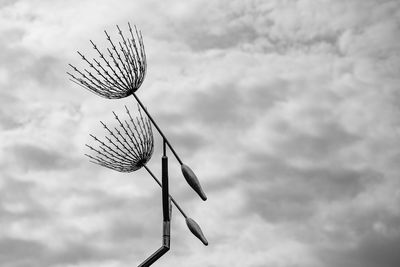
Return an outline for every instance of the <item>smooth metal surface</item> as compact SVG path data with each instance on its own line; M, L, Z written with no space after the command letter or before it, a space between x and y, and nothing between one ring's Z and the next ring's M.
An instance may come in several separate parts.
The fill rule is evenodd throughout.
M189 229L197 238L199 238L202 243L206 246L208 245L208 242L203 233L199 225L192 219L188 217L187 219L186 217L186 222Z
M197 177L191 169L191 168L184 164L182 164L181 167L182 173L184 177L189 185L200 197L203 201L207 201L207 197L203 190Z
M162 158L162 195L163 201L162 199L163 207L163 219L164 221L168 221L170 220L169 213L169 193L168 174L168 157L164 156Z

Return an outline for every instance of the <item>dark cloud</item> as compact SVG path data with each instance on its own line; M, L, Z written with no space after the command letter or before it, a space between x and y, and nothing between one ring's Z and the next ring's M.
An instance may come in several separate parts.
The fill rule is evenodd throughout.
M0 111L0 129L7 131L10 130L15 130L23 126L27 121L26 114L28 113L25 106L24 101L13 95L13 90L8 85L4 87L4 91L0 93L0 104L2 108Z
M324 202L349 200L353 198L378 182L382 180L382 175L373 170L366 169L360 170L347 169L342 167L314 167L302 168L289 165L282 159L259 155L253 155L249 161L248 170L240 174L240 177L246 198L246 204L243 209L243 212L257 213L269 222L292 221L311 219L313 215L317 212L316 206Z
M209 87L213 89L206 92L198 92L191 97L190 113L193 121L199 121L206 127L211 127L218 131L222 128L226 128L239 130L250 122L250 120L245 112L243 112L244 100L238 87L234 83L230 84L222 84L224 85L210 84Z
M380 232L372 228L373 222L378 218L373 218L369 222L370 224L367 232L362 235L356 242L356 245L350 245L344 242L343 241L342 246L328 247L319 247L315 252L325 265L330 267L337 266L371 267L395 267L400 265L400 256L398 252L400 245L399 223L400 219L398 216L385 217L383 221L384 225L389 220L395 219L398 222L389 229L389 233Z
M187 31L187 27L184 31L184 28L179 35L183 37L186 44L195 51L201 51L209 49L228 49L239 45L253 42L258 36L256 31L252 25L239 24L234 26L226 28L220 29L218 33L212 33L209 28L200 27L196 26L191 28L190 27L191 31ZM202 24L198 24L199 26Z
M56 242L60 245L55 248L51 246L52 240L34 240L28 231L24 237L13 237L12 232L0 240L0 266L26 266L32 267L53 266L53 264L81 264L86 262L118 259L122 259L133 253L137 254L139 258L145 258L151 251L147 248L152 246L149 240L159 240L160 234L160 222L158 206L159 199L152 197L142 197L138 198L113 195L107 192L99 190L89 190L82 187L68 192L68 197L81 197L87 201L77 202L73 212L74 216L88 218L102 214L104 222L108 222L105 227L101 227L91 233L78 232L80 237L73 241L62 239L69 231L77 235L75 227L60 226L59 231L65 231ZM58 212L47 210L39 203L38 190L42 190L36 183L24 181L19 181L14 177L3 177L2 184L0 191L0 223L6 227L11 227L15 223L25 223L29 225L37 225L42 231L50 227L57 227L57 220L54 216L59 216ZM8 209L14 206L24 207L23 211ZM143 213L143 203L150 207L147 212ZM100 243L109 245L107 249L98 245Z
M65 244L65 248L59 251L52 252L50 248L46 255L45 262L47 261L51 264L79 264L92 261L93 260L100 261L106 259L113 259L113 251L102 249L94 244L87 244L87 242L72 242Z
M17 0L3 0L1 1L0 2L0 8L3 8L11 5L16 3L17 2L19 1Z
M37 170L42 170L63 169L71 167L77 162L71 158L69 158L55 150L50 150L38 147L33 145L27 144L17 144L6 149L13 161L19 168Z
M290 94L290 90L293 86L293 82L286 79L277 78L277 79L270 80L266 77L265 81L254 77L256 74L249 73L249 75L253 75L252 80L257 80L257 84L246 85L239 89L246 92L243 97L244 102L242 105L246 107L246 111L242 111L248 114L252 111L257 115L265 112L272 107L277 103L287 100Z
M60 88L60 85L65 85L61 81L65 80L62 75L63 65L61 61L57 57L49 55L44 55L34 59L32 66L24 71L22 75L26 75L28 76L32 75L32 79L37 82L42 86L52 90Z
M22 39L27 35L26 31L18 28L13 28L0 32L0 48L3 52L0 55L0 68L3 68L7 70L7 79L2 86L14 91L17 90L27 90L26 87L31 87L32 83L39 86L39 90L44 89L49 89L54 90L61 87L59 86L64 84L64 80L63 71L64 65L57 56L46 54L41 55L34 53L34 48L30 49L23 46L21 44Z
M48 211L34 198L34 193L37 188L36 184L32 182L26 181L20 181L14 177L10 177L6 175L3 175L2 180L3 185L0 188L0 219L3 223L7 223L15 221L21 221L25 220L34 221L43 221L48 219ZM22 207L22 209L12 209L16 206ZM11 209L9 208L11 205Z
M42 261L48 252L47 247L40 243L41 242L20 239L12 238L2 238L0 241L0 264L4 266L17 267L37 267L42 266L43 262Z
M120 250L112 253L129 254L132 252L145 253L147 249L136 245L138 243L153 239L158 239L160 235L159 233L160 219L159 215L160 209L159 205L160 201L160 191L155 187L155 193L148 196L136 197L130 196L130 197L111 194L107 191L96 189L88 190L83 188L74 190L74 195L83 196L90 201L75 204L74 212L76 216L95 216L100 213L107 223L103 230L96 231L95 236L90 236L95 239L111 244ZM143 207L148 207L144 211Z
M294 2L283 5L271 5L249 1L245 3L238 1L233 1L228 3L215 2L211 4L197 6L197 11L191 10L192 16L177 17L169 24L175 35L180 37L184 43L196 52L200 52L210 49L222 49L220 50L257 48L256 50L265 53L273 53L284 54L291 51L334 53L340 54L338 43L340 37L344 30L343 26L331 27L327 24L323 31L318 23L326 23L323 17L309 20L308 10L301 15L293 10L303 11L301 4ZM317 5L307 5L311 10L322 8ZM324 14L329 15L337 11L326 10ZM307 31L307 28L313 29Z
M161 129L165 129L163 131L167 138L180 153L185 154L195 153L200 149L207 145L207 140L209 138L202 133L203 128L201 126L197 129L186 129L182 130L184 125L194 121L189 112L183 112L177 113L167 110L166 110L161 113L157 113L153 115L157 123ZM160 137L157 131L154 127L153 129L153 133L156 138ZM156 142L162 142L161 138L160 140L156 140Z
M228 129L234 132L243 132L256 122L261 117L276 105L276 104L286 100L289 96L290 90L293 84L287 80L283 79L277 79L271 80L267 77L259 78L255 78L253 72L250 70L244 74L253 77L245 77L252 82L248 83L238 83L235 81L229 81L221 82L217 84L211 83L207 85L207 90L190 95L189 105L187 107L187 117L193 121L202 123L207 128L214 128L216 132L222 129Z
M199 2L193 2L188 5L192 8L187 9L188 14L167 14L156 7L157 15L162 16L165 23L159 27L166 27L165 31L158 33L160 39L171 39L172 36L174 41L178 41L186 45L195 52L201 52L211 49L220 49L222 50L234 48L244 44L253 43L258 36L257 30L254 25L254 21L265 15L265 12L258 7L239 4L235 1L227 3L211 2L206 4ZM170 6L166 6L165 9L170 10ZM251 13L250 17L247 12Z
M295 130L291 129L290 125L287 125L286 130L283 134L291 136L286 140L281 142L277 146L279 150L283 154L287 154L293 156L299 156L309 158L319 159L323 156L327 156L329 157L334 155L342 149L353 145L358 141L362 140L361 137L350 133L341 126L334 122L318 122L318 130L314 133L302 133ZM325 113L322 110L318 111L314 112ZM316 117L313 114L312 117ZM277 126L281 128L281 125Z
M35 267L52 266L55 264L79 264L96 260L113 259L112 255L107 251L82 243L72 242L65 244L65 248L61 249L54 249L47 245L39 241L31 240L27 240L19 238L2 238L0 241L0 263L2 266L19 267Z
M6 114L5 112L1 111L0 112L0 129L6 130L10 130L18 127L22 125L12 114Z
M223 86L215 84L210 85L213 89L209 92L200 92L193 96L192 97L193 105L191 110L195 118L201 119L204 124L213 124L222 125L232 123L236 121L240 120L240 114L237 113L242 102L240 93L238 92L237 88L233 82L232 84Z
M199 150L203 148L208 144L206 139L205 136L200 133L196 133L191 131L181 131L177 132L173 131L169 131L168 136L169 140L174 144L174 147L179 148L180 153L183 157L186 155L191 155L196 154ZM199 132L201 131L199 128Z
M44 207L35 199L34 194L36 187L35 183L27 181L20 181L14 177L2 176L2 184L0 187L0 222L5 230L16 222L21 223L26 222L44 224L49 218L48 213ZM28 266L39 267L41 261L46 254L46 246L36 241L17 238L5 235L0 240L0 265L5 266L17 267Z

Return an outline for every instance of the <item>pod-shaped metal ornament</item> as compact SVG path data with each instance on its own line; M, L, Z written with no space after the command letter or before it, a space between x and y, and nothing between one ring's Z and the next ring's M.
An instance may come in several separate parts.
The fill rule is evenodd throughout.
M186 219L186 223L189 229L197 238L201 240L202 243L206 246L208 246L208 242L203 233L199 225L192 219L188 217Z
M187 182L192 188L201 198L203 201L207 200L207 197L202 189L202 188L198 179L194 173L187 165L183 164L182 163L181 168L182 172Z

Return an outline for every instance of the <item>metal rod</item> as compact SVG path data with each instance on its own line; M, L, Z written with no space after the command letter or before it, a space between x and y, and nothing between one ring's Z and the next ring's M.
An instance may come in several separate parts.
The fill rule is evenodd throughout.
M165 153L165 148L164 150L164 154L162 157L162 195L163 215L163 219L164 221L168 221L170 220L169 211L169 191L168 172L168 158ZM165 147L165 139L164 141L164 149Z
M171 205L171 201L172 197L169 196L168 187L169 187L168 182L168 159L166 155L165 154L165 149L162 158L162 201L163 215L162 244L160 248L151 255L143 262L138 267L147 267L151 265L167 252L170 248L170 227ZM150 170L144 165L146 169L156 181L160 184Z
M160 248L151 255L143 262L137 267L147 267L151 265L167 252L169 251L170 247L170 221L165 221L164 219L163 223L163 227L162 244ZM169 198L166 204L170 206L170 201ZM170 213L170 209L168 212ZM164 201L163 204L164 206Z
M187 216L184 211L183 211L179 205L174 199L171 195L169 195L171 199L171 200L174 204L176 207L184 217L186 220ZM157 183L161 188L162 186L161 182L157 179L157 178L146 165L143 165L143 166L152 177Z
M162 246L148 258L137 267L147 267L154 263L156 261L162 256L169 250L169 248L164 246Z
M182 160L179 157L166 137L158 126L154 120L148 112L146 108L145 108L143 104L140 100L136 95L137 94L133 93L132 94L137 101L148 117L152 123L158 131L163 138L170 149L180 164L181 165L183 164Z
M163 138L163 156L166 156L166 140L167 139Z

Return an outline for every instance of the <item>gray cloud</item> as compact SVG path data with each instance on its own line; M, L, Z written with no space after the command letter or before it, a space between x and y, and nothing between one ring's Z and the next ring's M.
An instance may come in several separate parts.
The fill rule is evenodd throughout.
M373 170L355 170L342 168L338 166L322 167L301 168L289 165L280 159L264 155L253 155L249 160L248 169L239 176L242 181L242 186L246 195L246 204L243 208L242 212L254 212L259 214L269 222L289 221L310 220L314 214L318 213L317 205L321 205L323 202L340 201L350 200L366 190L371 186L378 184L383 175Z
M205 147L208 143L206 138L202 135L198 133L194 132L186 131L182 132L182 131L178 132L168 132L170 140L174 140L173 145L180 148L179 150L182 155L193 154L198 153L198 151Z
M35 183L28 181L21 181L11 176L3 175L2 180L3 184L0 188L0 221L6 224L15 221L43 221L49 218L46 210L34 197L33 191L38 187Z
M35 47L28 47L21 45L23 38L27 38L28 33L23 28L12 28L5 30L0 30L1 34L0 41L0 48L3 52L0 55L0 68L7 69L7 78L2 86L2 87L15 92L17 90L26 90L34 85L38 86L38 90L54 90L59 89L65 79L63 75L64 69L63 64L60 60L58 55L54 55L44 54L40 55L35 53Z
M213 88L211 92L199 93L192 97L193 105L191 109L193 115L196 120L201 119L203 124L208 124L224 126L225 125L233 125L237 126L240 121L245 119L245 114L240 113L242 102L240 93L235 86L233 82L232 84L223 86L223 87L216 85L209 85Z
M317 248L316 253L327 266L345 266L343 265L359 267L363 266L372 267L376 266L389 267L393 267L398 266L400 262L400 258L397 252L400 245L399 224L399 217L384 211L380 211L381 216L372 216L365 222L367 227L364 230L353 245L349 248L347 243L343 243L343 247L326 247L322 246ZM383 231L378 228L373 228L374 222L379 221L383 222ZM360 217L356 213L355 215L358 220L365 220L364 216Z
M189 45L189 47L195 51L201 51L209 49L228 49L239 45L253 42L257 38L257 34L253 26L244 24L239 24L229 27L221 29L216 33L211 32L209 28L201 27L201 23L199 23L189 31L182 29L178 29L178 34L184 38L184 42ZM232 20L236 20L233 16ZM228 25L229 21L226 22Z
M297 131L289 130L291 126L287 125L289 129L284 133L291 135L288 141L284 141L280 144L277 145L282 154L299 155L303 157L307 157L317 159L321 158L321 156L325 156L329 157L336 154L342 149L353 145L361 139L359 136L349 133L336 123L326 123L320 122L318 124L321 128L317 134L297 133L295 132ZM321 114L322 111L318 111L314 111Z
M19 1L17 0L4 0L0 2L0 8L3 8L13 4L16 4L14 3Z
M112 258L110 254L107 251L95 248L95 247L80 243L71 243L65 244L66 248L60 250L56 250L42 243L37 241L12 238L3 238L0 242L0 263L5 266L16 267L35 267L52 266L62 264L80 264L94 260L98 260Z
M11 147L7 148L9 154L14 160L15 164L19 166L19 168L37 170L65 169L74 166L75 161L54 150L50 150L27 144L18 144Z
M22 125L22 124L15 119L13 115L4 113L5 112L0 111L0 127L4 130L8 130L16 128Z
M0 241L0 261L2 265L13 267L22 267L29 266L36 267L42 266L43 257L45 257L47 252L46 247L38 242L26 240L17 239L13 238L2 238Z

